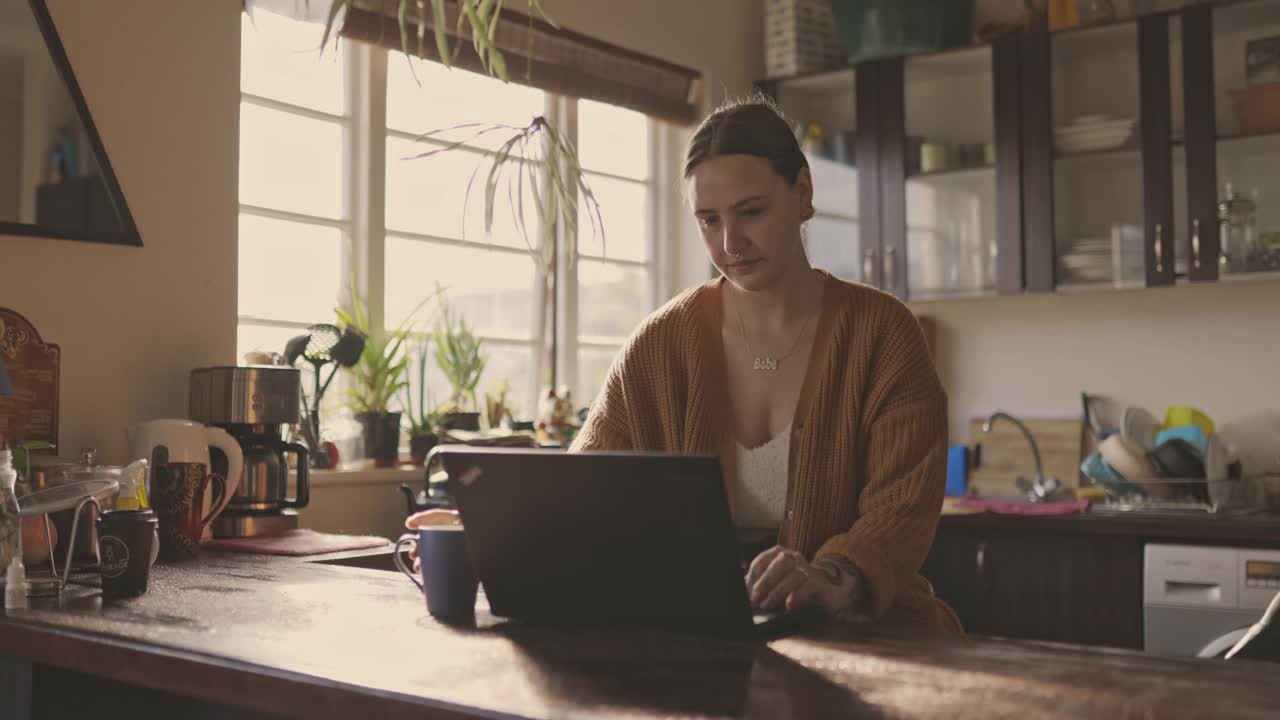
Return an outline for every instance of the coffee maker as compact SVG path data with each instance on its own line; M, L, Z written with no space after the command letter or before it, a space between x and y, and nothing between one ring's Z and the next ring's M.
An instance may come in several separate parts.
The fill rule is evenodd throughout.
M253 365L249 366L217 366L192 370L190 377L190 419L226 430L241 446L244 458L244 477L225 510L213 522L214 537L242 537L272 534L299 527L298 511L309 503L309 453L305 446L284 441L281 427L298 423L300 418L300 370L287 366ZM288 498L289 465L285 456L295 453L296 495ZM211 460L213 472L225 472L227 459L215 451Z

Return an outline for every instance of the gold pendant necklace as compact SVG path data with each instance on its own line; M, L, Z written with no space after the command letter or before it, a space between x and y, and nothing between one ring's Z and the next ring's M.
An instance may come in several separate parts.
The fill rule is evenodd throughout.
M748 352L753 357L752 371L776 372L779 368L780 362L790 357L798 348L800 341L804 335L811 318L807 318L801 327L800 331L788 352L780 357L775 358L768 355L756 355L752 349L739 311L735 308L734 310L744 342L747 346Z

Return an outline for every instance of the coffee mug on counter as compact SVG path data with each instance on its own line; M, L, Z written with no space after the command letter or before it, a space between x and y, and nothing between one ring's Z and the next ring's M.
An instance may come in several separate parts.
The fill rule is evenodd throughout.
M216 499L211 495L202 495L200 507L201 520L207 515L210 522L224 510L239 487L244 473L243 451L240 445L226 430L183 419L157 419L140 423L129 432L129 440L132 457L149 459L153 473L150 491L154 492L154 479L163 476L187 476L191 471L181 466L202 465L208 475L212 467L209 448L217 448L227 457L227 474L221 479L226 491L216 494ZM206 523L199 539L208 539L213 536Z
M144 594L147 590L150 567L155 560L157 515L149 509L107 511L99 515L97 522L101 579L104 597L109 599L134 597Z
M202 537L217 513L204 511L205 507L219 508L225 504L229 494L225 480L218 474L209 472L206 463L169 462L155 465L152 470L151 506L159 520L160 558L172 561L197 557ZM213 487L211 494L205 495L208 487Z
M464 622L473 618L478 588L478 581L472 565L462 525L438 525L419 528L417 532L403 535L395 545L393 556L396 566L426 595L426 606L430 614L445 621ZM415 544L421 566L421 581L404 561L402 551L410 543Z

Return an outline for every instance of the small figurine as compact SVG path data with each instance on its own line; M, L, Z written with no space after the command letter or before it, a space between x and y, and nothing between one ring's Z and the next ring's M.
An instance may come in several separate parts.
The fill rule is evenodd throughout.
M545 388L539 401L536 428L538 442L543 443L554 443L566 446L570 444L580 427L577 415L574 411L570 389L562 385L558 392L549 387Z

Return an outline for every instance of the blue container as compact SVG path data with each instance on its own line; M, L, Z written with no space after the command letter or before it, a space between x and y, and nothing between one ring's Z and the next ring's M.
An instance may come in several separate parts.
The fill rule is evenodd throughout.
M967 446L949 446L947 457L947 470L945 496L962 497L966 494L967 486L967 476L969 464L969 450Z
M924 53L972 44L973 33L974 0L831 0L837 28L850 64L887 57Z

